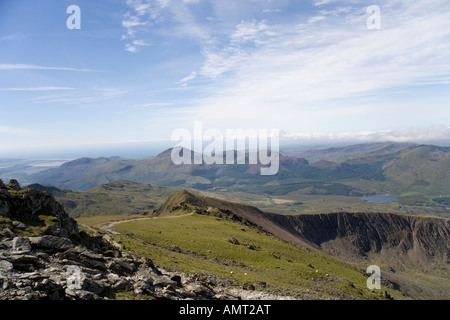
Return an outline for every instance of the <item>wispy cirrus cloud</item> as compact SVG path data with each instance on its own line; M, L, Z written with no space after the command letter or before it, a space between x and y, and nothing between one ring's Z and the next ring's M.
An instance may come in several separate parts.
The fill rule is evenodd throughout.
M164 35L166 41L182 38L197 43L203 61L177 83L184 87L195 78L201 84L201 98L195 98L187 103L186 121L203 120L213 127L223 127L230 123L240 127L254 126L283 128L294 131L300 127L310 132L341 127L380 129L394 125L405 127L407 121L420 122L424 102L407 97L415 88L450 83L450 23L446 13L450 11L450 3L445 0L420 0L412 2L404 0L381 0L377 3L382 9L382 30L367 29L368 4L360 0L312 0L307 12L295 15L284 15L282 19L271 19L273 14L287 11L282 4L273 5L260 1L255 3L255 10L242 20L235 18L251 11L244 3L230 0L226 7L221 1L210 1L203 7L198 6L206 1L188 2L179 0L163 1L129 0L131 22L128 29L133 36L126 48L134 52L138 51L131 41L142 39L146 32L157 32ZM405 92L399 104L391 93L397 89ZM441 105L433 108L437 114L443 110ZM204 12L206 6L214 10ZM391 115L383 118L383 112Z
M0 70L57 70L66 71L87 72L103 72L99 70L85 69L81 68L63 67L53 67L36 65L28 64L0 64Z
M125 44L125 50L129 52L135 53L139 51L139 47L145 46L149 46L151 44L149 44L143 40L139 39L135 40L134 40L130 43Z
M125 50L134 53L139 52L140 46L146 46L150 45L142 39L152 30L155 33L166 36L167 38L176 37L181 38L186 37L199 39L202 41L213 41L209 30L199 23L197 17L190 8L202 2L198 0L127 0L126 2L130 9L124 16L122 21L122 25L126 30L125 34L122 36L122 40L126 40ZM207 21L204 17L202 20Z
M74 88L70 87L66 87L48 86L44 86L42 87L38 87L10 88L0 88L0 91L51 91L70 90L74 90Z
M58 93L45 95L41 95L36 97L31 100L34 103L43 103L47 104L51 103L68 104L89 104L121 97L129 92L126 90L115 88L107 88L95 87L90 89L81 89L70 91L70 93Z
M406 92L414 92L413 87L436 83L448 84L450 72L450 21L446 14L450 9L450 3L442 0L428 1L421 0L412 3L405 1L381 1L383 28L379 30L368 30L366 26L368 15L362 2L324 1L315 2L320 8L307 20L272 24L266 21L251 20L239 23L222 46L205 46L203 52L205 59L198 74L213 79L214 83L209 96L198 102L197 111L193 117L207 120L216 125L238 117L243 125L271 126L294 129L299 126L309 130L317 128L333 128L352 119L359 119L348 125L355 126L358 121L367 126L367 119L372 113L387 107L386 101L381 105L361 103L364 98L373 100L394 88L408 88ZM394 102L389 103L396 111L391 113L399 124L414 115L419 120L422 112L415 102L398 104ZM383 121L368 123L382 128ZM327 7L330 3L342 5ZM404 101L408 100L409 96L404 96Z
M12 135L21 136L29 136L33 137L40 136L44 136L48 134L40 131L39 131L13 127L5 126L0 126L0 133L8 134Z
M178 83L182 86L187 86L188 82L196 78L197 76L197 72L193 71L192 73L187 76L181 79Z
M267 14L240 20L231 25L232 18L224 22L223 10L217 10L215 16L211 14L202 20L196 16L196 7L184 4L179 1L167 1L152 12L149 7L142 8L140 17L150 24L167 19L172 19L175 26L164 34L168 37L178 37L182 34L198 44L203 59L202 63L177 83L184 86L195 78L203 84L200 98L195 99L185 110L185 121L203 120L212 127L221 128L225 126L279 128L294 132L300 128L307 132L330 132L343 127L348 127L342 132L379 132L388 127L406 127L421 123L426 116L425 109L430 108L437 114L445 112L443 105L425 106L423 101L412 98L416 88L426 88L433 85L446 85L450 83L450 21L447 14L450 10L450 3L445 0L420 0L412 2L404 0L380 0L377 4L382 8L382 30L371 30L367 29L368 5L365 1L319 0L311 2L311 10L301 18L297 15L281 20L270 20ZM421 138L408 131L412 137ZM177 34L173 30L184 29ZM150 1L139 1L142 5Z
M26 36L24 34L20 33L16 33L6 36L4 36L0 37L0 41L7 41L22 40L26 38Z
M150 45L142 39L137 38L137 34L146 30L146 28L154 25L154 19L159 16L159 13L167 6L169 1L165 0L148 1L146 0L127 0L126 2L130 9L126 14L125 12L122 22L122 26L126 29L126 33L122 36L122 40L126 40L125 50L129 52L135 53L139 51L139 47Z

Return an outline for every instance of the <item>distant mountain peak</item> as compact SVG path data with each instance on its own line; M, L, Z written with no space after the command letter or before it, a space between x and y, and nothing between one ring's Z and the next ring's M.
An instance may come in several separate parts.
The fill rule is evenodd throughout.
M94 158L84 157L71 161L67 162L61 165L61 168L67 168L79 166L87 166L96 164L102 164L111 161L111 159L103 157L98 158Z

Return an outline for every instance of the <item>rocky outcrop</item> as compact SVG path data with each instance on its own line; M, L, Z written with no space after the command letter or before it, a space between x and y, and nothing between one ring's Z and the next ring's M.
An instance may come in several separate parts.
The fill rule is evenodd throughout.
M36 190L32 188L28 188L22 189L16 180L11 180L9 184L0 183L0 215L10 217L15 220L39 221L39 215L52 216L57 219L57 223L48 227L47 233L57 236L78 236L78 227L76 221L68 216L63 207L56 201L54 197L47 192Z
M111 247L108 253L101 253L95 252L82 245L72 245L66 248L69 244L68 239L50 236L41 237L15 237L11 239L3 238L0 242L0 300L93 300L122 298L129 299L170 299L175 300L188 299L192 300L221 299L225 300L244 299L278 299L282 297L252 290L244 290L228 289L230 281L207 275L194 275L172 272L156 267L150 259L115 250ZM106 239L96 239L104 246L108 246Z

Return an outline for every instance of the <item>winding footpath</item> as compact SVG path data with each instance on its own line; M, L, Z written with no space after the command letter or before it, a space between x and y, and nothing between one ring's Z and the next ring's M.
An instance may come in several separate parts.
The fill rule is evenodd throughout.
M122 220L121 220L109 222L105 224L100 224L95 226L91 226L82 224L82 226L83 226L93 231L96 231L95 228L99 229L104 232L108 234L119 234L121 233L111 229L115 226L119 224L128 222L144 220L159 219L169 219L183 217L189 216L195 213L193 212L190 213L181 215L177 215L158 217L145 217Z

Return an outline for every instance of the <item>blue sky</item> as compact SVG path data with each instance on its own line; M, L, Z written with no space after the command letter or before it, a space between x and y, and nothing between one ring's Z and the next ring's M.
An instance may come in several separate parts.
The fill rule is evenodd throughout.
M192 129L195 121L203 121L203 128L226 129L280 129L284 138L297 138L301 141L322 140L338 141L347 140L370 141L374 140L423 141L450 140L450 53L450 2L446 0L376 0L370 1L310 0L107 0L103 1L1 0L0 5L0 156L11 156L21 150L36 148L56 149L69 146L127 142L168 140L176 128ZM66 25L68 5L78 5L81 10L81 30L69 30ZM369 5L378 5L381 10L381 30L368 30Z

